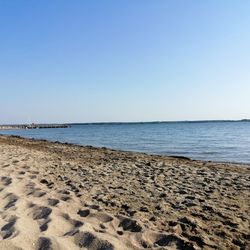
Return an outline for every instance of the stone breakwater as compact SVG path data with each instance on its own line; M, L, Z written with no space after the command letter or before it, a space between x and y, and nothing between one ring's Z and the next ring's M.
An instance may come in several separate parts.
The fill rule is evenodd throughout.
M119 151L102 148L87 147L14 137L0 136L0 249L92 249L96 250L113 249L250 249L250 166L231 164L222 164L170 157L149 155Z
M0 125L0 130L9 130L26 129L37 129L54 128L69 128L70 126L71 125L63 124L31 124L29 125Z

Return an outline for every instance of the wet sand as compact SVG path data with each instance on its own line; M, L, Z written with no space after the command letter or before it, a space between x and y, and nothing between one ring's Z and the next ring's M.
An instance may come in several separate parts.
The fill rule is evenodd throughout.
M179 158L159 156L111 150L104 148L85 147L73 145L5 136L0 136L0 249L87 249L98 250L127 249L250 249L250 166L245 165L207 162Z

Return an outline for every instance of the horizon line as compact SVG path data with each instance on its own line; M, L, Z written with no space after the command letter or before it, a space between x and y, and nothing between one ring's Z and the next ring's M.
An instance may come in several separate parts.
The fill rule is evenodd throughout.
M161 120L149 121L120 121L122 122L116 121L118 122L114 121L94 122L67 122L57 123L59 122L51 123L53 122L45 123L33 123L36 124L58 124L77 125L86 125L97 124L95 125L102 124L134 124L159 123L185 123L191 122L189 123L202 122L241 122L243 121L250 122L250 119L221 119L223 120L217 119L213 119L209 120L165 120L159 121ZM10 126L23 125L34 124L32 123L12 123L10 124L0 124L0 126Z

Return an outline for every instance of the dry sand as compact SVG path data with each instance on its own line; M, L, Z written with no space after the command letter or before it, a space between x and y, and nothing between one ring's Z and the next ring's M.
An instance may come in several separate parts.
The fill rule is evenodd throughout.
M93 250L132 249L250 249L250 166L245 166L233 164L222 164L184 159L125 152L101 148L86 147L43 141L23 139L16 137L0 136L0 249L69 249L89 249Z

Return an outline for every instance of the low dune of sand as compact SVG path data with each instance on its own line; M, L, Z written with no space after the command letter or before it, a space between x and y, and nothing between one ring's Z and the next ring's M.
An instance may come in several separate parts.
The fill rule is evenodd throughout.
M118 151L102 148L85 147L16 137L0 136L0 249L37 249L41 250L50 249L88 249L92 250L161 249L250 249L250 166L233 164L205 162L179 158L150 155Z

